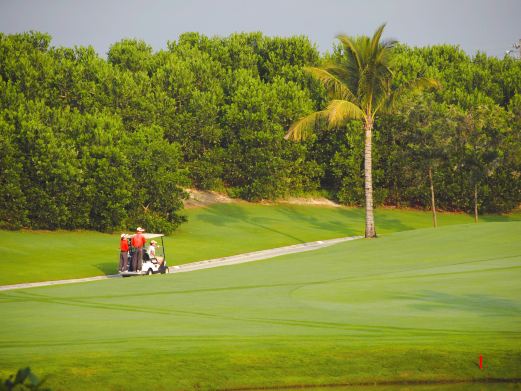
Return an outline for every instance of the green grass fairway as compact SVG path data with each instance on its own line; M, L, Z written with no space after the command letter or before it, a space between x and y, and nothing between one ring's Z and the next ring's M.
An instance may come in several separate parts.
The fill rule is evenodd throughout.
M28 364L38 376L49 375L48 384L55 390L167 390L220 389L384 382L441 381L521 378L521 222L458 225L389 234L375 240L358 240L315 251L250 263L189 273L142 277L0 292L0 378ZM481 372L476 363L481 353L486 367Z
M181 226L178 232L173 235L173 254L177 263L182 263L218 257L312 241L364 234L365 212L360 208L303 206L299 205L265 205L241 203L238 204L220 204L205 208L191 209L185 211L189 218L189 222ZM432 227L432 213L423 211L390 209L376 209L375 215L378 234ZM439 226L472 223L474 218L465 214L443 213L438 215ZM521 213L501 216L497 215L482 216L482 222L521 220Z
M190 209L185 212L190 219L173 236L166 238L167 256L170 265L178 264L311 241L362 234L364 225L364 211L359 209L285 205L266 205L238 203L216 205L206 208ZM16 232L0 231L0 285L84 277L116 273L119 253L119 234L110 235L84 231L76 232ZM431 227L431 216L429 212L382 209L376 212L378 233L386 233L427 227ZM439 221L441 226L454 224L471 223L472 217L462 214L440 214ZM506 216L484 216L481 221L498 221L521 220L521 214Z

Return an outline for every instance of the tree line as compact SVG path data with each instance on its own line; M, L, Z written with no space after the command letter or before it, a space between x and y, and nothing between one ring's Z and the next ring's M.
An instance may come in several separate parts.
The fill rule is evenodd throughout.
M19 34L0 34L0 227L10 229L25 227L40 229L92 229L104 231L139 225L166 233L171 232L185 219L180 213L185 186L225 191L232 196L250 200L273 199L319 191L346 205L364 205L364 135L361 120L353 120L333 127L317 124L313 135L300 144L283 139L294 121L325 108L329 93L321 82L303 70L305 66L318 66L332 59L341 62L345 55L340 44L322 56L307 37L267 37L257 32L210 38L197 33L186 33L156 53L143 40L125 39L112 45L104 59L90 47L51 47L51 36L37 32ZM397 89L423 76L438 80L442 88L431 91L405 93L392 110L377 117L373 125L373 179L375 204L431 208L433 192L439 209L472 212L507 212L521 204L521 62L509 57L499 59L480 54L470 57L457 47L447 45L419 48L397 45L393 47L393 83Z

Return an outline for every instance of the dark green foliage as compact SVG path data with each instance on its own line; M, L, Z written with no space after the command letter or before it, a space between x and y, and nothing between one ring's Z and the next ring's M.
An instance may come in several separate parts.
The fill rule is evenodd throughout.
M307 95L293 82L286 82L279 77L269 84L264 83L257 77L248 72L239 72L232 90L232 98L230 104L225 107L224 120L226 127L225 137L228 148L225 152L225 182L235 188L235 196L252 200L265 199L273 199L287 195L292 190L296 192L316 188L317 164L307 160L305 147L286 142L283 138L287 126L305 110L311 108L311 103ZM304 170L299 172L298 165L305 165Z
M169 42L169 53L162 55L163 65L159 68L154 80L165 89L175 108L173 115L164 117L167 138L181 143L185 162L193 185L205 189L229 188L232 195L252 200L277 198L292 193L316 189L321 169L309 156L305 148L285 142L282 137L290 123L316 104L311 97L320 95L315 91L309 91L314 82L302 72L301 66L318 61L318 52L305 37L281 38L268 38L259 33L233 34L227 38L209 38L196 33L182 34L178 42Z
M50 37L37 33L29 33L9 36L0 35L0 76L0 166L1 200L0 227L12 229L23 227L47 229L73 229L84 228L105 231L133 227L140 215L137 211L148 201L149 227L161 227L161 232L170 233L184 220L179 214L183 192L178 186L186 184L185 175L179 168L179 147L164 140L162 128L156 124L155 141L143 140L138 129L143 126L153 126L165 106L165 94L154 94L148 71L153 69L152 53L141 42L123 41L112 48L110 63L98 57L92 48L49 48ZM162 178L158 186L150 182L148 187L142 183L135 161L141 158Z
M143 41L132 39L126 39L114 44L110 48L108 54L108 62L121 68L135 73L140 72L147 72L151 71L152 63L152 48Z
M361 121L350 121L344 129L328 130L319 131L317 141L314 146L320 148L313 152L321 155L326 171L322 181L324 187L333 191L334 197L337 201L343 204L357 206L363 206L365 201L364 184L364 141ZM373 195L375 205L383 204L387 196L387 189L383 188L383 180L387 172L382 166L388 161L381 157L380 149L376 148L373 151L373 180L376 190ZM373 137L374 143L378 145L385 145L384 135L376 128Z
M397 104L394 111L377 122L375 127L374 162L375 201L397 206L430 207L428 169L432 169L438 207L442 209L473 211L475 186L478 193L478 209L483 212L506 212L520 205L521 200L520 161L521 115L519 92L521 88L521 62L508 57L501 60L481 54L471 58L460 49L449 45L412 49L402 45L396 48L395 66L398 70L394 81L399 85L421 76L434 77L442 83L442 89L430 94L408 96ZM327 136L318 147L327 168L323 184L333 189L340 201L356 205L362 202L362 159L360 143L355 143L352 135L345 135L341 129L338 136ZM322 143L334 143L326 148Z
M168 42L168 50L154 53L146 42L127 38L112 45L105 61L90 47L52 48L50 36L36 32L0 36L0 228L93 229L104 231L144 226L150 231L172 232L184 220L179 214L185 194L181 188L191 186L204 189L227 190L231 195L251 200L272 199L325 188L340 202L356 206L364 203L362 125L355 121L335 130L316 129L316 135L304 143L293 143L282 139L289 126L297 119L324 106L326 94L318 82L303 71L304 66L314 66L324 60L306 37L272 38L255 32L210 38L197 33L185 33L175 42ZM447 45L413 49L401 44L395 48L395 88L421 76L436 78L444 87L430 94L408 96L374 124L373 173L375 203L427 208L431 205L427 172L430 166L440 209L472 211L476 188L480 212L505 212L521 204L521 62L509 57L499 59L479 54L471 58L458 48Z
M184 217L177 215L176 211L182 208L182 200L186 195L179 187L188 183L184 172L180 167L181 156L180 147L177 143L168 143L164 141L163 129L157 125L150 127L141 127L135 132L127 137L127 142L125 150L131 165L131 173L133 186L131 203L131 220L134 226L145 226L150 232L173 232L179 224L185 221Z
M0 229L19 229L27 223L27 219L26 198L22 190L22 179L23 167L21 163L16 149L14 145L12 133L7 131L10 126L0 118L0 172L2 173L0 177Z

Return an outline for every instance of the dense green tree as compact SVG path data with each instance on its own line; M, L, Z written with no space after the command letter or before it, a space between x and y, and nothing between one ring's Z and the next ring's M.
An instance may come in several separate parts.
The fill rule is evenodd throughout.
M53 71L52 60L48 55L48 51L51 39L49 35L36 32L29 32L29 33L6 35L0 33L0 75L2 79L11 83L20 92L24 94L26 98L31 99L39 98L42 99L48 97L49 93L47 86L47 81L52 75Z
M0 79L0 228L6 229L16 229L28 225L26 198L23 192L22 184L23 170L22 157L16 143L16 128L15 121L17 117L17 113L13 109L19 107L24 101L23 94L17 92L15 87L9 82L5 82Z
M24 111L20 112L17 119L16 142L20 152L23 166L22 187L27 201L28 217L33 223L33 228L75 228L71 222L76 199L80 191L80 178L81 170L77 157L77 151L72 140L62 137L53 130L52 125L56 112L46 106L41 102L29 102Z
M444 105L440 105L428 100L419 100L414 104L410 101L408 102L408 124L413 128L406 134L401 135L407 146L405 153L409 154L410 162L425 175L420 175L419 187L422 188L421 184L427 182L424 177L427 177L430 193L430 201L433 218L433 226L437 228L435 177L438 170L443 161L448 158L448 139L447 110Z
M305 149L301 146L285 143L283 137L286 127L305 110L310 110L312 103L307 95L294 83L287 83L281 79L276 79L272 84L264 84L257 76L245 71L237 73L233 88L233 99L225 109L224 121L227 125L224 142L227 146L225 169L225 183L234 187L238 196L248 199L272 199L286 195L290 189L303 190L316 186L317 167L316 163L306 161ZM306 167L302 172L296 168L298 163Z
M478 106L472 110L459 114L461 115L456 140L456 146L459 150L457 151L460 158L460 166L466 173L473 200L473 210L476 224L478 221L478 211L479 205L478 200L478 189L491 190L484 188L488 178L493 177L497 168L501 165L503 152L500 147L510 131L510 129L507 123L508 119L504 110L497 106Z
M457 47L448 45L414 48L381 41L382 26L372 38L344 38L331 54L321 56L307 37L267 37L260 33L243 33L211 38L197 33L185 33L175 42L169 42L167 50L156 52L142 40L124 39L111 46L106 60L98 55L92 47L52 47L50 35L34 32L0 36L0 228L84 228L108 231L138 225L169 233L181 223L182 187L216 189L251 200L272 199L323 188L342 204L366 205L366 180L369 171L374 188L373 203L434 209L434 201L440 209L488 212L509 211L521 203L521 62L509 57L501 59L480 54L470 57ZM421 97L407 92L392 111L384 111L386 101L424 78L438 79L444 87ZM302 143L289 143L282 140L286 130L302 116L315 131ZM372 143L368 143L360 129L364 125Z
M107 54L107 58L108 62L124 70L130 71L134 73L141 72L147 73L152 71L152 47L141 40L131 39L124 39L112 45L111 45Z
M131 207L132 195L134 184L131 177L132 169L124 148L127 139L124 127L120 118L106 113L99 113L84 117L84 127L79 132L78 137L81 159L84 169L82 192L82 200L88 215L86 224L89 228L104 231L109 231L124 227Z
M222 130L219 121L220 110L223 105L224 97L222 84L225 74L219 63L212 59L208 54L186 44L175 46L175 51L164 55L164 64L159 67L153 78L154 85L165 91L170 107L165 115L157 121L165 130L165 137L171 142L177 141L182 145L183 158L189 168L190 176L195 186L202 188L218 187L222 173L220 165Z
M173 232L185 219L176 212L182 208L182 199L186 197L180 186L189 184L184 170L180 167L181 153L179 144L165 142L162 128L158 126L139 127L136 132L126 138L127 144L124 149L130 161L132 180L130 212L133 225L146 226L148 230L169 233Z
M26 198L23 192L22 183L23 167L19 159L18 152L13 142L12 130L8 128L12 127L0 117L0 219L0 228L5 229L17 229L23 227L28 223L27 214Z

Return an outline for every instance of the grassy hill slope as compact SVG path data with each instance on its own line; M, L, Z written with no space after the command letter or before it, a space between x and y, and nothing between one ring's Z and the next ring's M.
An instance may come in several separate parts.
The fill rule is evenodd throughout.
M266 205L238 203L215 205L205 208L190 209L185 211L190 219L174 235L165 239L168 262L172 265L311 241L363 234L364 210L358 209L287 205ZM0 231L0 285L29 282L85 277L116 273L119 253L119 236L84 231L78 232L14 232ZM392 210L381 209L376 212L378 233L386 233L432 226L429 212ZM459 224L472 222L471 217L463 214L440 214L439 221L441 225ZM498 221L521 220L521 214L507 216L485 216L482 221Z
M297 254L258 262L182 274L101 281L89 283L20 290L1 293L0 375L4 376L28 364L39 375L49 375L49 385L56 389L91 389L102 385L103 389L124 390L156 389L163 390L211 389L386 382L477 380L495 378L521 378L521 222L474 224L388 234L379 239L354 241L313 252ZM480 372L476 361L481 353L486 367Z

